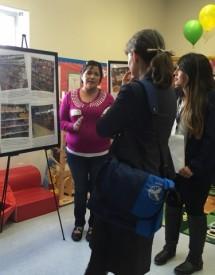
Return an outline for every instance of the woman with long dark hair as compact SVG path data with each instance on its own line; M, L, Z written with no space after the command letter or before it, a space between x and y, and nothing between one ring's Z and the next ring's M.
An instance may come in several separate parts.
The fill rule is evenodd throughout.
M175 268L175 273L179 275L186 274L191 274L203 268L203 264L202 255L206 236L207 222L204 212L204 207L215 172L215 88L212 70L209 60L203 54L190 53L180 57L175 73L175 85L182 88L184 93L182 106L179 123L185 138L185 166L180 169L176 178L177 188L181 197L181 201L167 200L166 210L165 233L166 244L163 249L155 258L156 265L162 265L175 256L177 243L179 238L179 232L182 216L182 206L185 205L185 209L188 215L189 239L189 250L188 255L185 261Z

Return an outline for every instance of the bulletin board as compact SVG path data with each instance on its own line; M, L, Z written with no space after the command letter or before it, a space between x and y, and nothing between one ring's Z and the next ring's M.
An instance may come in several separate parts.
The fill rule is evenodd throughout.
M4 46L0 46L0 156L16 154L59 146L60 141L58 111L58 59L57 53L26 48Z

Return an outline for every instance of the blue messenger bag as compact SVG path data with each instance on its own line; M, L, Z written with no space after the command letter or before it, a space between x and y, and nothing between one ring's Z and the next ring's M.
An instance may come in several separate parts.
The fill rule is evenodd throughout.
M119 162L117 159L113 158L107 161L100 171L97 180L97 184L88 204L88 208L102 219L105 221L124 227L133 231L139 235L147 237L153 236L156 231L162 226L163 206L167 192L175 187L174 182L166 178L163 178L149 174L139 169L133 168L125 163Z

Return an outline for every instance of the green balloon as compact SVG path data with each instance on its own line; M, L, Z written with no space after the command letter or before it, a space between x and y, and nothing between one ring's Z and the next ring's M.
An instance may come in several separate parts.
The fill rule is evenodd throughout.
M193 46L199 40L203 33L203 29L202 26L198 20L190 20L185 23L183 31L185 37Z

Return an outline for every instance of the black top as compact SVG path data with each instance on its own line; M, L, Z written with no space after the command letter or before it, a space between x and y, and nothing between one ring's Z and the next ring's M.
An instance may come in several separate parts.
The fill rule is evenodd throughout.
M199 139L197 139L193 136L187 138L185 153L185 164L190 168L194 175L192 179L212 179L215 174L215 91L211 91L208 95L208 102L204 122L204 129L202 137Z
M169 154L168 141L174 121L176 113L176 97L174 91L171 89L157 89L158 112L158 116L155 123L153 116L150 110L147 95L142 86L136 82L132 82L129 84L122 86L119 94L114 103L102 118L97 122L97 131L99 135L106 137L113 137L114 139L111 150L114 155L120 160L126 162L134 167L139 168L156 175L162 175L161 160L159 145ZM169 164L168 176L173 177L174 173L171 158L169 158Z

